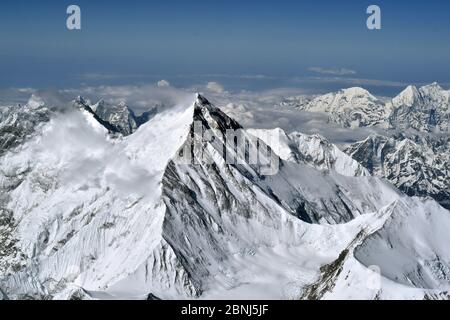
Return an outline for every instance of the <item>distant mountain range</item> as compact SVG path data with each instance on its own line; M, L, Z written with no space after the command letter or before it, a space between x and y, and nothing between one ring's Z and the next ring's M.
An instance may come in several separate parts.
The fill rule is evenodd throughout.
M348 147L345 151L373 174L387 179L401 190L412 196L430 196L447 208L450 208L450 139L449 135L450 111L450 92L435 83L418 88L409 86L397 96L390 100L376 98L366 90L361 88L351 88L309 99L302 97L296 97L286 98L279 106L290 107L313 112L323 112L329 115L329 121L347 127L378 127L385 130L385 135L379 134L373 135L364 141L358 142Z
M418 88L414 86L409 86L397 96L391 100L379 99L363 88L351 88L313 98L297 97L286 98L280 105L298 108L300 110L328 113L330 121L346 127L361 127L380 126L393 129L414 129L424 132L440 131L441 132L449 132L450 114L449 108L450 100L450 91L444 89L436 83Z

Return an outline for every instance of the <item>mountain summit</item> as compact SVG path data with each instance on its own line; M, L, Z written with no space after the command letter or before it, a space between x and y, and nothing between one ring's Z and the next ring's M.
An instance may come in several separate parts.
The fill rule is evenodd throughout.
M330 121L340 124L345 127L355 127L379 125L383 122L386 116L386 110L383 103L363 88L355 87L353 88L345 89L338 92L332 93L317 97L308 103L303 110L325 112L330 115Z
M449 104L450 92L443 89L436 83L418 88L411 86L394 98L391 103L393 108L388 120L391 126L397 129L406 129L410 128L425 132L429 132L437 129L442 132L448 132L450 128L450 109Z

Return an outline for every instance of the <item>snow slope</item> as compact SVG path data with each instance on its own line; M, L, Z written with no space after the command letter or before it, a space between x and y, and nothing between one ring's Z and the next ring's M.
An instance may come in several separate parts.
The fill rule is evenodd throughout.
M153 123L149 123L129 139L114 141L92 121L91 115L85 112L65 114L51 120L41 135L24 144L19 152L7 154L0 162L2 177L9 179L18 179L14 183L15 188L8 193L9 200L6 209L13 213L15 229L14 237L21 240L14 246L23 258L17 266L11 266L6 259L6 287L13 287L15 294L22 295L26 294L44 296L51 294L67 283L90 289L104 289L131 273L148 259L160 264L164 260L164 266L170 269L172 261L170 249L165 247L161 237L161 228L164 216L164 207L160 201L161 191L160 182L167 162L182 144L189 130L193 108L183 107L158 115ZM158 287L157 282L163 287L172 275L168 272L165 276L154 281L153 286ZM178 279L172 281L183 281L183 275L177 274Z

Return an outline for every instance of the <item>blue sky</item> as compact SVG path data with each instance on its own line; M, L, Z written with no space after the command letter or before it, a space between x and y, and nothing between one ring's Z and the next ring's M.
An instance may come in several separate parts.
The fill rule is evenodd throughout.
M98 0L48 1L1 0L0 5L0 87L61 87L103 84L147 83L166 78L174 85L183 86L209 81L218 81L230 90L299 86L311 90L324 91L359 84L381 94L396 92L406 83L450 82L450 2L441 0L421 1L379 1L333 0L298 1L231 0L225 1L172 0L158 1L119 0L115 1ZM82 31L68 31L66 27L66 7L71 4L80 5L82 12ZM371 4L380 5L382 12L382 31L369 31L366 27L366 8Z

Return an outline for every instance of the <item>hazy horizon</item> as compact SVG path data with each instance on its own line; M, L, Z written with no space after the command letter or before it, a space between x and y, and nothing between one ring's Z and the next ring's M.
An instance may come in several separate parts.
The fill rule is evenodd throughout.
M18 87L47 88L65 88L102 85L146 84L165 79L178 88L215 81L231 92L264 90L276 88L300 88L312 93L321 93L351 86L363 86L375 94L392 96L408 84L424 84L436 81L444 85L450 83L450 45L443 41L450 32L450 3L439 1L376 1L382 12L382 30L368 30L366 25L368 1L337 1L322 0L311 3L299 1L280 1L275 8L269 1L229 1L222 3L199 1L194 2L172 1L77 1L81 9L82 31L69 31L66 27L66 9L70 1L2 1L0 13L0 72L0 88Z

